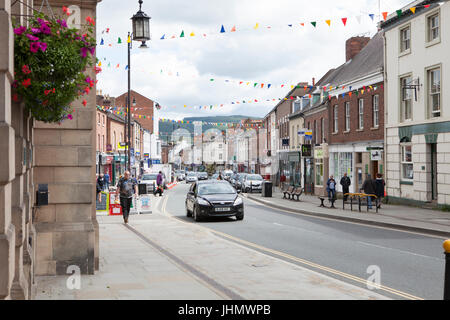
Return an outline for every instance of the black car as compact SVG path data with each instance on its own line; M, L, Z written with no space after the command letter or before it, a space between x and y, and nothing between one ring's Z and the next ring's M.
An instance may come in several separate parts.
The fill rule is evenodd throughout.
M235 216L237 220L244 220L244 207L242 198L238 196L238 192L226 181L208 180L210 181L201 181L193 184L188 192L186 200L186 213L188 218L193 216L195 221L199 221L203 218L208 217L230 217Z

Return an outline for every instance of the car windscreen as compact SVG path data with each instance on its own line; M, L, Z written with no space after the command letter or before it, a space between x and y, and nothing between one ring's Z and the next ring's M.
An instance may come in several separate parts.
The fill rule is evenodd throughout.
M207 184L199 184L198 189L198 195L202 196L216 194L232 194L236 193L235 189L229 184L219 183L209 183Z
M249 175L245 178L248 180L257 181L261 181L264 179L259 175Z
M157 180L157 174L144 174L142 178L142 180Z
M189 172L187 175L187 176L192 177L192 176L196 176L195 173L193 173Z
M198 176L202 177L206 177L209 175L206 173L199 173Z

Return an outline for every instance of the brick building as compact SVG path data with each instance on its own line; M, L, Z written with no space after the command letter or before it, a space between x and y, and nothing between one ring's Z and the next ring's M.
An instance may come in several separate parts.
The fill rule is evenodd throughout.
M131 113L135 115L142 116L139 121L143 128L147 129L150 133L154 133L154 108L156 104L155 102L131 89ZM127 98L127 93L125 93L115 99L115 103L116 107L121 108L122 111L126 112ZM135 106L133 104L135 100Z

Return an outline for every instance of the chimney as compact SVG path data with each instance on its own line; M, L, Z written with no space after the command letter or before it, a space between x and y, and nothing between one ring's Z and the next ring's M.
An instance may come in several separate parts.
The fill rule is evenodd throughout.
M367 37L352 37L346 41L346 62L347 62L352 59L367 45L371 38Z
M312 86L315 86L315 78L312 78Z

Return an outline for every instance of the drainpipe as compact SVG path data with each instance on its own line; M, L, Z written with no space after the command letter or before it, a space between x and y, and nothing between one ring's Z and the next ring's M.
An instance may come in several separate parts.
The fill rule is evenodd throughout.
M387 151L388 145L387 141L388 139L387 132L388 110L388 98L387 100L388 94L388 88L387 83L388 85L387 72L387 49L386 51L387 44L386 35L387 34L383 33L384 55L383 77L384 79L384 104L383 102L384 108L384 150L383 154L384 172L384 180L387 181ZM389 199L389 197L387 197L387 202Z

